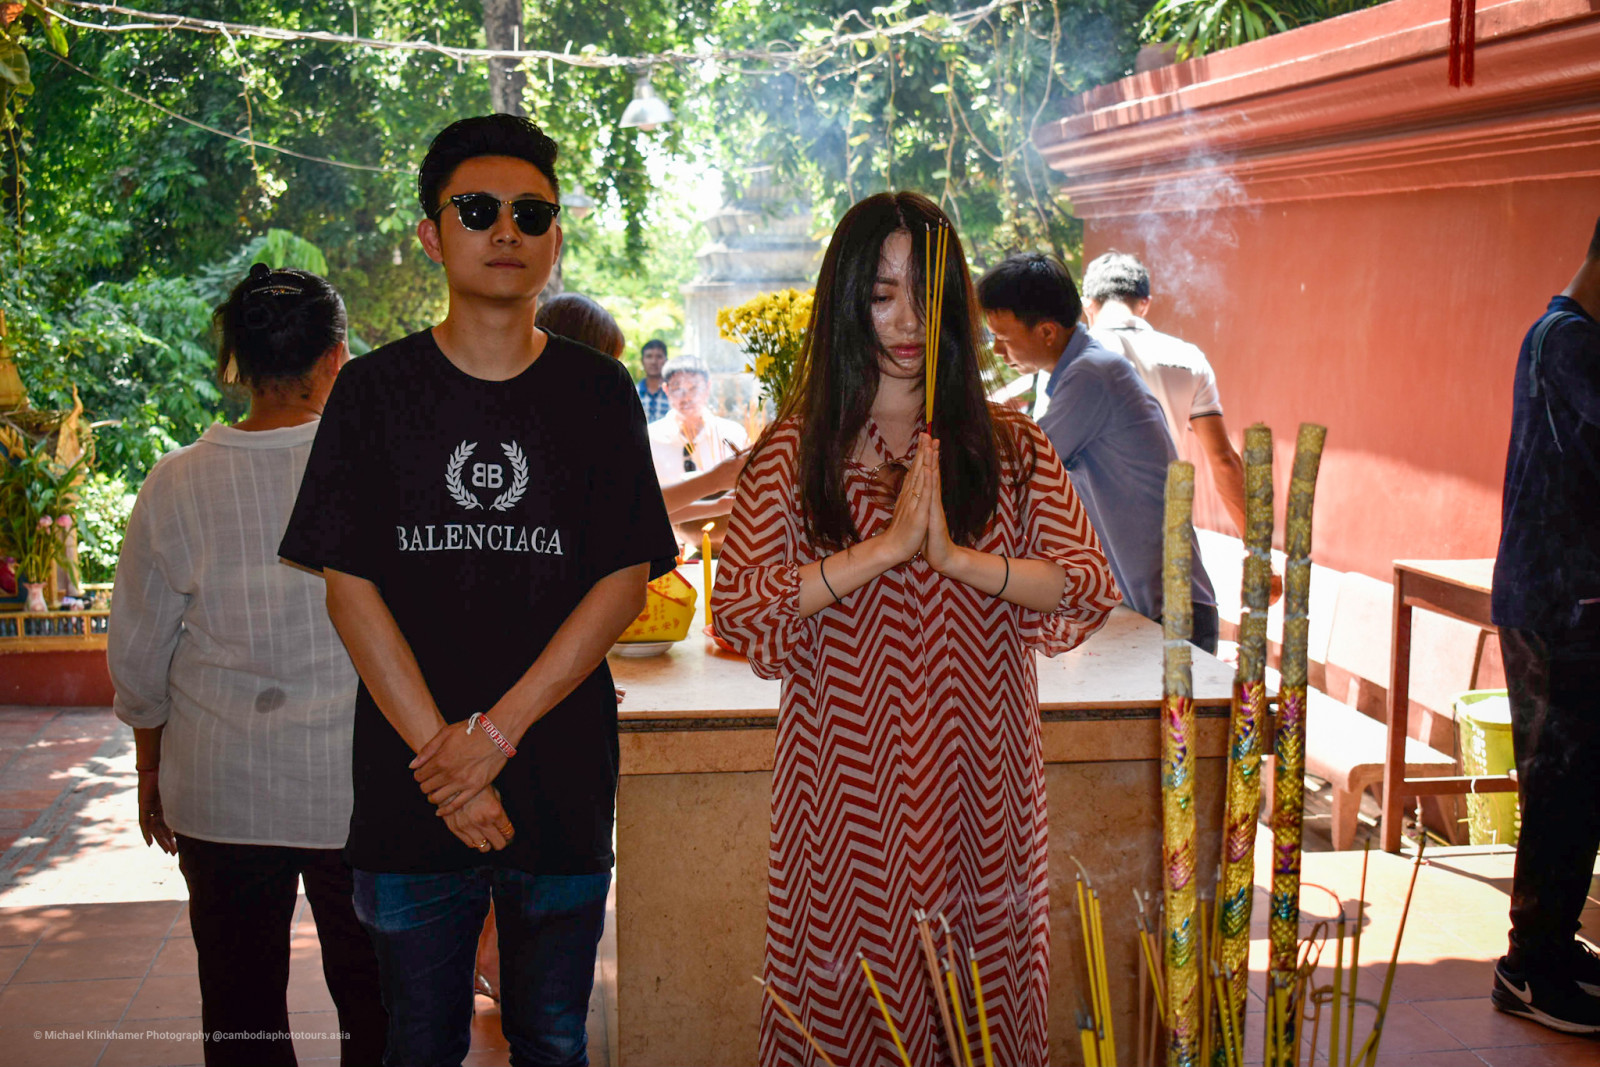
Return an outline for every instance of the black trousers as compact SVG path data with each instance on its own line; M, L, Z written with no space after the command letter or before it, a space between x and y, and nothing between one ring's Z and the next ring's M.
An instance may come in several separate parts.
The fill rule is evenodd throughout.
M1514 969L1540 971L1547 961L1559 960L1579 929L1600 841L1600 635L1557 637L1528 630L1501 627L1500 638L1511 703L1514 750L1518 772L1521 822L1512 889L1509 963Z
M317 926L325 978L339 1017L342 1067L372 1067L382 1062L387 1026L375 951L354 913L352 876L338 849L311 849L218 843L177 835L180 865L190 892L190 923L197 951L206 1067L293 1067L297 1062L292 1044L286 1000L289 973L291 924L301 878Z

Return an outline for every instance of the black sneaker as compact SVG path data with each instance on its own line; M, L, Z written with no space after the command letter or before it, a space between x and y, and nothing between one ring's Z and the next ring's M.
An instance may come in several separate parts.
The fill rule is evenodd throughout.
M1573 940L1569 945L1564 957L1557 965L1560 973L1574 980L1585 993L1593 997L1600 997L1600 956L1597 956L1594 949L1584 942Z
M1511 970L1503 957L1497 964L1491 997L1494 1007L1501 1012L1522 1017L1557 1031L1578 1034L1600 1034L1600 999L1589 994L1576 977L1523 973Z

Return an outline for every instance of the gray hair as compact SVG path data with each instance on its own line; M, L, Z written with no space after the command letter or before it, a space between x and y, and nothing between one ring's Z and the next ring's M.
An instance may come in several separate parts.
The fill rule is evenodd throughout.
M1083 296L1099 303L1112 299L1134 302L1150 299L1151 290L1149 272L1134 255L1111 250L1092 261L1084 271L1082 287Z
M688 373L697 374L709 382L710 378L710 372L704 362L691 355L681 355L670 360L663 369L662 378L664 383L670 381L675 374L682 373Z

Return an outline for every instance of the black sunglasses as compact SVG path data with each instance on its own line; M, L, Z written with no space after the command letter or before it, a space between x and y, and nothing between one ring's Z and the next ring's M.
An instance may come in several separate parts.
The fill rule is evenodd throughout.
M457 207L459 220L464 228L471 231L484 231L493 226L498 218L503 204L507 203L487 193L476 192L453 195L447 202ZM532 237L544 236L560 211L560 205L532 197L509 201L514 223L523 234ZM434 214L435 222L444 209L442 205Z
M683 448L683 469L685 473L697 471L697 467L694 459L692 450L690 444L685 444Z

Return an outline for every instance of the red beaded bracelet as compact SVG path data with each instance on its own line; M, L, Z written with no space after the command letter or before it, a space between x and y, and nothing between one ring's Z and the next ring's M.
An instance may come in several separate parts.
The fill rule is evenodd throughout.
M474 713L467 721L466 733L470 735L475 725L480 726L483 732L500 750L507 759L515 756L517 750L497 727L482 713Z

